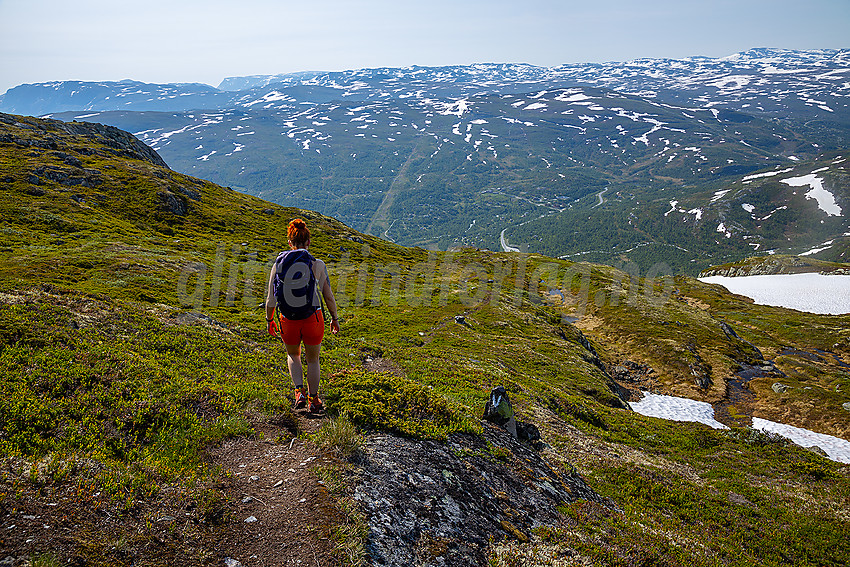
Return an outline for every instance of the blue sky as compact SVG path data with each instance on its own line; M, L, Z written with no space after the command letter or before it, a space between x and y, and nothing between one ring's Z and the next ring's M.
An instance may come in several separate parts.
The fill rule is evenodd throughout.
M0 94L17 84L61 80L119 80L127 78L151 82L202 82L216 86L226 76L385 66L469 64L476 62L522 62L547 66L578 62L621 61L644 57L724 56L754 47L805 49L850 47L850 0L601 0L571 1L438 0L422 1L392 0L245 0L226 2L219 0L150 0L130 3L113 0L0 0Z

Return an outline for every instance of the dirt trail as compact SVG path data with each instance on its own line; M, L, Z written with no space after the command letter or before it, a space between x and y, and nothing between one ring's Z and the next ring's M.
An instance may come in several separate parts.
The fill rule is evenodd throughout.
M299 437L293 438L286 428L265 422L254 425L258 435L255 439L241 438L226 442L213 453L214 462L222 467L222 474L229 477L224 492L227 500L226 509L229 521L214 551L220 562L229 558L246 567L298 565L304 567L327 567L338 565L333 537L335 530L344 519L335 501L313 470L317 466L332 464L332 457L320 454L315 446ZM306 415L298 415L298 426L301 433L311 434L318 430L322 419Z

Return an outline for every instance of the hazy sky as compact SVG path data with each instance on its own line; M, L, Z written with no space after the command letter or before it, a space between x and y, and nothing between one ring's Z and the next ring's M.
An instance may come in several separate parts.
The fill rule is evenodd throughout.
M150 82L202 82L216 86L227 76L386 66L465 64L477 62L522 62L547 66L576 62L622 61L643 57L723 56L754 47L806 49L850 47L850 0L530 0L359 0L237 0L147 0L139 3L114 0L0 0L0 94L17 84L58 80L118 80L128 78Z

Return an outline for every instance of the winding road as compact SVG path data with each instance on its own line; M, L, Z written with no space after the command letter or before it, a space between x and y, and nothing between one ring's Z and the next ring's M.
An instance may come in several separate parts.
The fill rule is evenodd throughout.
M591 208L596 208L604 203L603 194L607 192L608 188L606 186L606 188L597 194L597 196L599 200L600 201Z
M507 241L505 237L505 233L507 229L507 227L501 231L500 236L500 241L502 250L506 252L519 252L522 251L518 248L510 246Z

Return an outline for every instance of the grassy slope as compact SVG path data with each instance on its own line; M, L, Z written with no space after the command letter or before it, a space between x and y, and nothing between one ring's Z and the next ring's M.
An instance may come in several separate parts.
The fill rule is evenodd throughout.
M269 257L284 246L283 226L294 215L306 217L314 232L313 253L327 260L341 306L343 334L327 338L323 351L324 391L331 412L347 411L360 426L439 438L453 431L473 431L491 386L505 384L522 416L541 425L551 460L570 460L597 491L613 498L622 514L581 502L566 506L564 525L536 533L537 546L493 548L494 563L511 564L521 557L587 557L600 564L840 564L848 555L850 484L847 467L742 428L732 434L642 417L619 408L607 377L577 331L561 315L577 315L588 297L582 325L604 362L614 364L627 357L654 367L660 389L709 399L722 397L723 377L755 356L750 340L770 358L786 347L850 354L848 317L822 317L760 307L689 279L677 278L671 300L660 304L614 269L594 266L592 280L577 278L564 303L544 300L529 283L546 279L546 265L568 270L570 263L469 250L447 255L400 247L355 233L335 220L313 213L283 208L129 157L119 159L93 139L67 134L49 123L29 121L30 128L0 124L18 142L0 141L0 184L4 239L0 255L0 452L8 460L0 479L0 508L12 514L23 498L50 499L71 492L91 507L112 510L129 525L140 500L179 496L192 502L200 526L210 517L210 486L218 475L203 449L230 436L250 434L252 414L287 416L289 386L279 348L265 333L261 304ZM826 405L848 400L846 371L824 362L787 355L776 359L777 367L799 371L787 398L771 402L769 384L751 383L769 418L846 434L848 417ZM104 547L84 527L73 537L80 554L90 561L120 565L130 561ZM39 186L29 176L46 165L89 180L85 185L50 181L41 171ZM205 563L187 542L161 554L165 562ZM692 364L711 374L715 387L697 390L689 373ZM729 340L716 319L729 322L744 340ZM25 146L21 140L41 141L51 135L52 147ZM172 213L169 194L185 206L186 215ZM155 530L140 523L135 538L154 537ZM50 542L39 542L30 552L50 552Z

